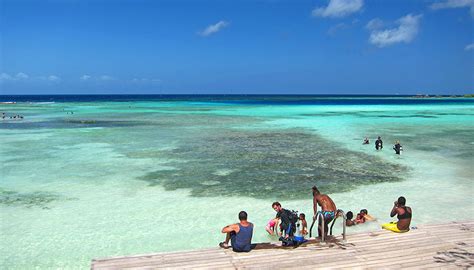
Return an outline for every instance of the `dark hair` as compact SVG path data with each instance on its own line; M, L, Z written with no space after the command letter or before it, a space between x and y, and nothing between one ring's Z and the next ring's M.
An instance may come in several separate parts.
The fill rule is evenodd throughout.
M361 208L360 213L368 214L368 213L367 209L362 209Z
M402 206L404 206L406 204L406 200L405 197L402 196L398 198L398 204Z
M300 213L299 216L303 218L304 220L305 218L305 214L304 213Z
M274 206L278 206L281 207L281 204L278 202L273 202L272 205L272 209Z
M350 211L349 210L346 214L346 218L350 220L351 219L353 218L353 213Z
M247 213L244 211L239 212L239 216L238 214L239 220L243 221L241 220L247 220Z
M313 195L316 193L316 194L320 194L320 191L316 188L318 187L314 186L312 187Z

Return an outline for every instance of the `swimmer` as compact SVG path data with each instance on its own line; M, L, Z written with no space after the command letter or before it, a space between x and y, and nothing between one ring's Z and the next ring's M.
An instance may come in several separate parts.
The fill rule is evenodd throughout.
M363 216L366 221L374 221L377 219L372 216L368 214L368 210L367 209L363 209L361 210L360 211L360 212Z
M353 213L350 211L349 210L346 214L346 226L353 226L358 224L356 222L352 220L353 216Z
M355 222L360 224L361 223L365 223L367 221L374 221L375 219L375 218L368 214L368 213L367 209L362 209L357 215Z
M366 137L363 142L364 145L369 144L370 144L370 142L368 138Z

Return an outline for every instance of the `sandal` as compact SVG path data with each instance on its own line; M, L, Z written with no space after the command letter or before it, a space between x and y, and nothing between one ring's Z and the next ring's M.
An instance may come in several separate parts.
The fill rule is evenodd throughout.
M221 242L220 244L219 242L219 247L226 249L230 248L229 247L229 245L223 242Z

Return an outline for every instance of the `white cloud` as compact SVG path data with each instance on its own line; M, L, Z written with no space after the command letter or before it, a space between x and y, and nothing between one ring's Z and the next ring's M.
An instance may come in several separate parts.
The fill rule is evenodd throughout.
M219 21L218 23L211 25L210 25L205 29L204 30L199 32L198 34L205 37L209 36L218 32L229 25L229 23L225 21Z
M0 81L21 81L23 80L36 81L40 80L45 81L58 82L62 79L60 77L55 75L43 76L37 76L31 77L23 72L19 72L14 76L10 76L9 74L5 73L1 73L0 76Z
M30 77L26 74L22 72L20 72L16 74L15 79L21 80L25 80L29 78Z
M13 77L6 73L1 73L0 76L0 81L4 81L13 80Z
M111 76L107 75L103 75L99 77L100 80L107 81L115 80L115 78Z
M26 74L22 72L20 72L13 76L12 76L6 73L1 73L0 76L0 80L2 81L6 81L11 80L9 81L25 80L29 79L29 76Z
M434 3L429 7L434 10L444 9L455 8L460 8L469 7L471 16L474 17L474 0L446 0L442 1L439 1Z
M51 75L47 77L47 80L52 81L58 81L61 79L59 77L54 75Z
M474 43L470 43L472 44L468 44L465 48L465 52L466 51L474 50Z
M161 83L161 79L157 79L155 78L151 79L147 78L135 78L131 80L134 83Z
M42 76L36 77L37 79L45 81L57 82L61 80L60 77L59 77L55 75L51 75L47 76Z
M79 78L84 81L91 79L91 76L89 75L84 75Z
M415 15L409 14L396 21L400 25L396 28L381 30L373 30L370 35L369 42L379 47L384 47L398 43L404 42L409 43L415 38L418 32L419 26L419 22L423 15Z
M321 7L315 8L312 12L312 16L325 17L343 17L359 11L361 10L364 4L363 0L330 0L327 7Z
M373 31L373 30L377 30L383 28L384 24L382 20L378 18L376 18L369 21L366 26L367 29Z

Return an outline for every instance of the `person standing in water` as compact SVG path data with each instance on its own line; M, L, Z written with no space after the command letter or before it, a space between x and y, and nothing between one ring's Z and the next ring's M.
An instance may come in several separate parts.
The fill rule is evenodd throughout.
M383 142L380 136L379 136L375 142L375 146L376 150L380 150L383 149Z
M321 208L321 212L324 218L324 225L322 220L317 221L319 222L318 230L318 236L321 237L322 235L321 230L323 225L324 227L325 238L328 233L328 225L335 217L337 209L334 202L328 195L320 193L316 186L312 186L313 202L313 208L314 214L313 219L316 219L318 213L317 206L319 205Z
M394 147L393 145L393 149L394 149L396 154L399 155L402 153L400 152L404 150L403 149L399 141L397 140L395 143Z

